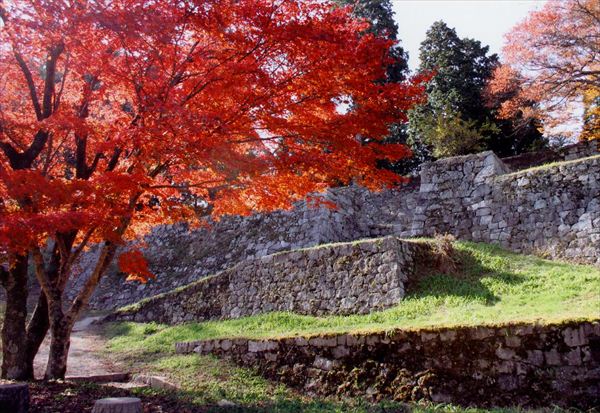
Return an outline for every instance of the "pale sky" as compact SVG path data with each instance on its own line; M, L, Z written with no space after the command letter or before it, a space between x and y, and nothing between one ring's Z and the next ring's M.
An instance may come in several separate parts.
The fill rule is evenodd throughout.
M491 53L500 53L504 42L504 36L513 26L524 18L531 10L540 8L546 0L393 0L396 21L399 27L399 38L404 49L409 52L409 67L414 70L419 65L418 56L420 43L424 40L427 29L437 20L444 20L450 28L455 28L460 38L467 37L481 41L483 45L489 45Z

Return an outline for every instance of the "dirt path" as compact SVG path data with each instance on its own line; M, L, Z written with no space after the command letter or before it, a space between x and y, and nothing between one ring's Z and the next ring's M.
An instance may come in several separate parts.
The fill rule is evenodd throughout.
M66 376L76 377L95 375L101 375L120 372L115 365L99 354L104 348L106 340L97 333L92 323L101 317L86 317L76 323L72 332L67 371ZM40 349L34 362L34 369L36 378L42 378L44 375L49 349L49 337L47 337Z

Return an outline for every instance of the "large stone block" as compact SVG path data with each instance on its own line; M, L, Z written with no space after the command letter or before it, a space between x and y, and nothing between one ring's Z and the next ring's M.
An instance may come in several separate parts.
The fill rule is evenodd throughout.
M28 413L30 400L29 387L26 383L13 383L11 384L0 384L0 413Z

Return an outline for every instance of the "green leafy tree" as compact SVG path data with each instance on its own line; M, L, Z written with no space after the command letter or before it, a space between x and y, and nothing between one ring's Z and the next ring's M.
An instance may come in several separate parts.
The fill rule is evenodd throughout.
M451 156L463 155L480 151L485 149L486 143L485 132L494 133L496 126L493 124L487 123L480 127L475 120L464 120L461 114L448 111L446 113L437 115L434 121L427 124L423 131L423 139L431 146L433 158L441 158Z
M435 73L427 88L428 102L416 108L409 114L409 144L413 147L425 147L430 157L450 156L489 149L501 156L508 156L539 147L534 143L544 141L533 124L516 128L515 123L508 121L498 121L494 114L494 108L485 103L484 93L487 85L499 63L498 55L489 53L489 47L474 39L460 38L454 29L449 27L441 20L432 25L420 47L420 71ZM454 138L447 132L439 128L444 125L457 133ZM452 139L468 139L468 142L451 142Z

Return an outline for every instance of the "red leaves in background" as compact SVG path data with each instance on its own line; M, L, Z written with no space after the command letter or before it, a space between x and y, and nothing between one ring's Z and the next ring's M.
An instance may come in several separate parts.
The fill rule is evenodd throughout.
M543 120L545 132L571 135L574 126L585 123L583 133L598 107L597 98L600 94L600 60L598 56L600 33L600 2L596 0L548 0L541 9L533 11L506 35L506 43L503 49L505 64L496 70L488 88L488 99L502 102L500 115L506 118L519 115L526 119L537 117ZM582 123L581 107L591 95L589 107L584 107L584 114ZM598 123L597 118L592 120L597 127Z

